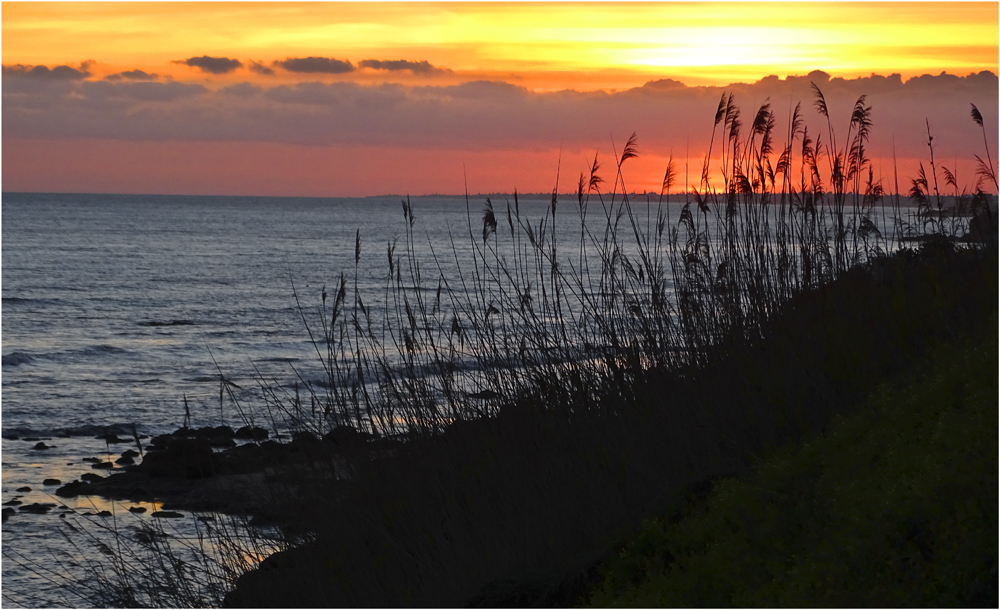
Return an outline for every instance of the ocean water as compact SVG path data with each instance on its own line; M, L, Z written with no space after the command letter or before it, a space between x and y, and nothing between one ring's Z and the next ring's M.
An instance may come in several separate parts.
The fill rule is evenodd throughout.
M45 477L67 482L93 470L82 458L107 455L105 442L93 438L107 429L127 436L133 423L141 434L153 435L171 431L182 425L186 399L194 426L243 425L228 402L219 410L219 373L253 395L258 375L287 388L297 380L322 377L315 351L303 324L303 312L314 326L324 287L333 295L341 271L354 277L356 237L362 241L357 283L375 317L380 317L388 267L386 249L395 240L397 256L406 252L406 222L399 197L339 199L36 194L2 194L2 502L53 502L58 507L45 515L16 514L3 524L3 601L10 606L86 605L65 588L66 580L80 575L79 552L62 540L64 504L78 512L125 509L94 499L57 500ZM484 198L422 197L413 199L413 257L421 262L423 283L435 288L440 274L453 280L472 260L472 242L481 237ZM520 214L536 223L544 216L549 201L520 201ZM560 221L574 235L581 224L568 211ZM505 221L503 198L496 203L498 219ZM53 449L34 450L38 438Z

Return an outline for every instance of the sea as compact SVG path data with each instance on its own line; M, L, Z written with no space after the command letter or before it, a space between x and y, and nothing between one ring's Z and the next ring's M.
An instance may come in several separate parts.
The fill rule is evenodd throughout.
M126 506L93 498L59 499L46 478L66 483L92 471L90 459L122 451L95 437L106 434L153 436L178 429L190 412L190 426L244 425L229 399L220 402L220 375L248 401L259 400L260 381L287 388L324 377L309 330L319 330L324 291L333 298L342 272L366 296L373 317L382 317L390 248L403 264L419 263L423 283L435 289L440 277L455 278L475 263L472 249L481 243L486 196L450 197L291 198L2 193L2 419L2 504L17 511L2 523L2 604L11 607L89 606L94 602L79 582L101 566L101 556L77 531L98 528L108 522L93 515L107 509L122 526L149 517L129 513ZM519 197L516 204L522 218L537 228L552 204L547 197ZM581 223L575 199L562 204L559 229L578 236ZM512 195L490 198L498 221L506 222L506 207L516 205ZM19 512L23 505L52 503L46 514ZM606 222L599 207L589 212L598 224Z

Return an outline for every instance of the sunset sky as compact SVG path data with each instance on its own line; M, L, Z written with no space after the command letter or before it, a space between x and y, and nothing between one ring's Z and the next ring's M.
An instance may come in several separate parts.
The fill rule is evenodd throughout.
M697 165L707 152L716 105L723 92L732 92L747 115L768 99L780 119L801 101L811 128L826 130L813 109L812 82L827 96L835 129L846 130L853 102L864 93L873 109L872 163L892 190L894 152L901 182L928 155L926 121L934 134L935 157L972 188L975 154L986 158L982 132L969 117L970 102L982 112L994 161L997 157L998 3L348 3L6 3L2 4L3 191L352 196L411 193L499 192L552 190L558 167L568 192L595 154L609 159L633 131L638 133L640 157L629 166L629 190L657 190L668 156Z

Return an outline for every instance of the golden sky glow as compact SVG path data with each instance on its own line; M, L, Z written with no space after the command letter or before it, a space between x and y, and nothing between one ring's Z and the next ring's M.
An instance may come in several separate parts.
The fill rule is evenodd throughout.
M268 63L290 57L322 56L357 62L363 59L426 61L455 73L449 79L500 78L540 90L570 87L580 89L633 87L654 78L671 77L691 85L752 81L767 75L805 74L817 68L844 77L900 72L905 77L944 71L957 74L997 69L998 3L559 3L555 4L405 3L7 3L3 3L3 64L54 65L93 60L95 77L135 68L180 80L206 80L207 75L171 61L205 55ZM364 71L348 75L322 75L323 80L421 80L408 73L371 75ZM212 82L257 80L262 77L245 70L211 78ZM271 80L293 78L279 71Z

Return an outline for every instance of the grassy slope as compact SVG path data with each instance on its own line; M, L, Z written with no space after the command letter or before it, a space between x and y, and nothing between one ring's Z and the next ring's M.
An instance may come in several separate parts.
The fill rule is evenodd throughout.
M960 346L938 347L906 384L882 385L853 416L837 418L826 436L787 449L761 463L750 478L721 480L705 500L692 502L680 515L645 522L641 532L605 563L603 582L592 592L589 602L597 606L997 606L998 502L997 320L995 314L980 340Z

